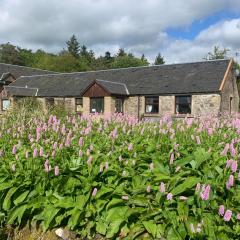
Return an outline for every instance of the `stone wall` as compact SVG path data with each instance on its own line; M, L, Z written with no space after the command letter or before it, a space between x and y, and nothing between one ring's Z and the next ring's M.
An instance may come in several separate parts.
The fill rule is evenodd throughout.
M159 96L159 114L162 115L171 115L175 113L175 96Z
M83 114L89 114L90 112L90 98L88 97L83 97Z
M115 98L108 96L106 97L104 97L104 114L108 115L110 114L114 114L115 112Z
M233 71L231 71L228 75L228 76L222 90L221 109L222 112L225 112L230 113L230 107L231 109L231 112L238 112L239 108L239 96L237 87L236 78L233 73ZM231 102L231 107L230 106L230 99L232 99Z
M208 94L204 95L192 95L192 114L196 116L198 115L213 114L218 114L220 110L221 96L218 94Z
M65 110L68 112L75 112L76 111L75 107L76 109L75 104L75 98L65 98L64 107L65 105Z
M132 116L139 117L139 118L143 116L145 112L145 97L143 96L132 96L134 97L129 97L125 98L124 102L123 111L124 109L124 114L127 114ZM138 107L139 109L139 114L138 111Z

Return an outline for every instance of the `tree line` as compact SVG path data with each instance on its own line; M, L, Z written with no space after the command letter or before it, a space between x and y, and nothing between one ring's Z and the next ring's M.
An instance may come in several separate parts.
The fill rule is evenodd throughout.
M0 44L0 62L5 63L37 68L49 70L59 72L70 72L85 71L105 69L121 68L130 67L147 66L150 64L144 54L140 58L135 56L130 52L126 52L122 47L118 50L117 54L113 55L108 51L102 56L97 57L92 49L88 49L86 45L81 45L74 34L66 43L66 48L56 54L50 53L40 49L35 52L29 49L22 48L18 46L13 45L10 43ZM160 53L156 56L155 63L157 65L166 63Z
M66 43L66 48L56 54L50 53L40 49L34 52L34 51L16 46L8 42L0 45L0 62L36 68L59 72L72 72L96 70L109 69L134 67L151 65L143 53L141 57L134 56L132 52L126 52L122 47L118 50L117 54L113 55L108 51L102 56L97 57L93 50L88 49L86 45L81 45L75 35L72 35L70 39ZM204 58L205 60L222 59L226 57L228 49L222 49L215 45L213 52L209 52ZM158 53L153 64L158 65L164 64L165 60L161 53Z

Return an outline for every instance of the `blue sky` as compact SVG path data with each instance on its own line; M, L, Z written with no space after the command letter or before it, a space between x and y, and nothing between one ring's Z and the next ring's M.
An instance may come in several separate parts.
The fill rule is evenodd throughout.
M0 43L10 42L18 46L35 50L42 49L50 52L57 53L67 46L65 42L75 33L80 44L84 44L95 51L96 55L102 55L108 50L114 55L120 47L139 56L143 53L152 63L159 52L163 55L167 63L198 61L202 60L204 56L216 46L229 49L229 56L234 56L235 52L240 50L240 0L117 0L40 0L36 1L30 0L0 0Z
M193 21L189 26L181 27L172 27L167 29L166 31L168 35L172 38L177 39L185 39L192 40L202 31L210 26L215 24L221 21L224 21L233 19L238 18L240 17L240 13L233 12L228 10L218 12L206 17L206 18L201 19Z

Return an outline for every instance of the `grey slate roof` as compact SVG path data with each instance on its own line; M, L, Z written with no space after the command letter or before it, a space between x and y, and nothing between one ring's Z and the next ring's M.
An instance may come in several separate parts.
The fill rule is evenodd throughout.
M38 96L47 97L47 96L70 97L80 96L87 87L95 80L99 79L113 83L106 86L114 92L116 87L121 88L114 83L122 83L126 85L130 95L156 95L175 94L198 93L209 93L218 92L225 73L230 62L230 60L216 60L214 61L208 61L189 63L151 66L147 67L138 67L119 69L96 71L75 73L57 74L53 74L45 75L20 77L17 81L11 84L11 86L16 86L38 88ZM105 84L102 81L101 84Z
M1 83L1 78L4 77L5 74L9 74L9 73L13 75L15 79L19 78L21 76L28 76L48 74L54 73L56 72L49 71L33 68L21 66L8 64L2 63L0 63L0 81Z
M117 95L129 95L129 92L126 86L126 84L122 83L114 82L103 80L101 80L97 79L96 82L109 92L109 93Z
M33 88L17 87L10 86L6 86L4 87L5 91L6 91L10 93L10 95L15 96L20 96L24 97L25 96L32 97L37 96L38 90L37 88Z

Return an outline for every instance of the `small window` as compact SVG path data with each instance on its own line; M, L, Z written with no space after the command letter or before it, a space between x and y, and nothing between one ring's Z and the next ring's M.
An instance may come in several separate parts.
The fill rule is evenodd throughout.
M123 98L121 98L119 97L118 99L118 96L115 100L115 112L118 113L123 113Z
M175 103L176 109L176 113L183 114L191 114L191 96L176 96L175 99L176 105Z
M46 98L46 104L49 106L53 106L54 104L54 98Z
M159 97L157 96L153 96L155 97L145 97L145 113L158 113L159 111Z
M10 107L11 102L10 101L9 99L2 99L2 110L5 111L9 109Z
M100 97L96 98L90 98L90 112L93 113L103 113L104 111L104 99L103 97Z
M76 112L83 112L83 98L76 98L75 101L76 108Z

